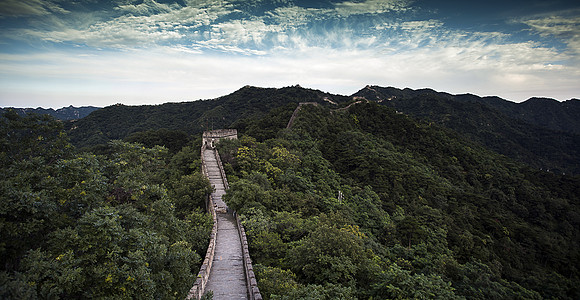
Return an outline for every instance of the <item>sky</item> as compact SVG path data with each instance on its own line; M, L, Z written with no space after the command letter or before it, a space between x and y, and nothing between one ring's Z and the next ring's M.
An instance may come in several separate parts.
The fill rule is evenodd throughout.
M102 107L119 103L130 105L154 104L210 99L228 94L246 85L265 87L301 86L349 96L367 85L436 89L454 94L470 93L482 96L498 96L518 103L535 96L565 100L580 97L580 1L496 0L481 1L449 0L328 0L324 1L278 0L0 0L0 107L35 107L54 108L89 105Z

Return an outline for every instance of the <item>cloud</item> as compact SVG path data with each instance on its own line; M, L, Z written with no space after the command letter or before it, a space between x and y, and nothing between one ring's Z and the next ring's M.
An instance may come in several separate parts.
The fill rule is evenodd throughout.
M278 7L271 11L266 12L266 16L272 23L277 24L287 29L306 25L316 20L318 20L329 13L332 10L326 9L308 8L296 6L286 6L282 7Z
M400 28L404 30L421 31L432 30L437 28L441 28L443 26L443 22L442 22L438 20L431 19L429 20L414 21L402 22L399 26Z
M68 43L99 48L111 48L126 49L167 45L171 43L183 46L192 45L197 49L204 47L215 50L261 55L275 49L300 49L304 44L309 45L324 43L338 47L348 46L364 47L376 43L377 37L364 34L360 39L355 36L360 33L349 28L353 21L341 24L339 19L360 14L378 14L402 9L408 2L399 0L369 0L362 2L345 1L337 3L331 8L309 8L286 4L256 16L243 11L241 7L245 5L259 5L246 2L234 1L186 1L185 6L163 4L153 0L146 0L140 4L126 3L118 5L114 9L118 16L88 16L84 19L93 22L72 24L62 20L57 20L49 28L35 27L28 28L10 35L14 37L20 37L57 43Z
M519 21L530 27L532 31L544 37L550 37L555 38L567 45L567 50L575 56L577 60L580 60L580 10L574 10L562 15L555 15L537 18L532 18Z
M232 44L246 44L251 42L257 44L261 44L267 33L278 31L277 26L266 25L263 20L256 19L254 20L234 20L213 25L212 26L212 38L215 38L219 43Z
M161 4L153 0L145 0L144 2L137 5L132 4L120 5L114 9L120 11L124 13L129 13L135 15L150 15L160 13L166 13L171 11L171 7L166 4Z
M161 43L172 40L179 40L183 35L174 30L174 26L170 23L156 22L150 23L145 20L138 20L140 17L124 16L111 21L93 24L88 28L83 30L68 28L56 31L44 32L36 30L23 30L30 36L35 36L40 39L47 41L58 43L68 42L100 48L104 47L123 48L139 47Z
M551 60L560 60L563 54L534 42L496 44L481 42L478 38L444 36L433 40L430 47L416 47L406 51L379 51L375 48L348 48L336 49L308 44L295 37L293 43L302 45L299 51L273 50L268 53L251 53L251 49L241 48L235 45L205 45L216 50L245 55L213 55L181 46L162 46L145 50L99 51L72 50L68 52L56 51L33 55L18 54L0 55L0 97L3 101L9 95L28 95L36 99L43 95L54 104L85 94L102 101L90 104L107 105L117 103L138 104L193 100L224 95L245 85L280 87L296 84L342 94L351 94L368 84L418 88L429 87L454 93L475 93L483 95L497 95L521 102L530 96L546 96L564 99L577 95L577 68L555 64ZM61 90L66 96L58 95L57 90ZM546 95L544 91L554 91Z
M335 8L335 12L337 15L347 17L352 15L371 14L380 14L393 11L404 11L409 8L410 2L403 0L367 0L362 2L345 1L334 4Z
M136 104L200 99L221 96L245 85L281 87L296 84L349 95L367 84L389 85L418 88L429 87L454 93L494 94L520 101L532 96L578 97L577 79L580 74L580 67L577 60L580 47L578 18L573 14L554 16L539 16L517 21L526 25L536 35L565 42L566 50L545 43L523 40L513 41L511 34L452 29L434 15L400 14L412 9L408 1L344 1L319 8L299 7L285 0L283 5L266 11L256 9L263 6L263 1L185 1L180 5L147 0L141 2L127 1L117 5L115 11L96 12L86 16L76 12L58 17L51 28L30 27L25 29L11 28L3 32L0 41L5 41L7 35L26 36L34 40L50 41L59 45L34 54L0 54L0 99L28 94L30 98L40 99L43 94L56 103L59 89L72 98L84 94L109 101L98 105L106 105L121 102ZM27 0L23 3L40 3L45 12L51 12L47 1ZM75 27L73 18L87 20ZM541 95L542 91L554 91L549 95Z
M124 14L120 16L102 21L97 18L88 18L96 21L88 24L85 28L78 28L71 26L59 26L48 30L30 29L24 29L14 36L26 36L57 43L64 42L89 46L99 48L115 48L126 49L141 47L161 45L169 43L183 43L182 39L195 37L195 30L201 27L211 25L217 19L236 11L227 6L201 4L194 7L190 6L185 7L162 4L149 0L137 5L120 5L116 9Z
M68 13L68 11L62 8L56 4L50 1L40 0L4 0L0 2L0 17L9 17L32 16L47 15L51 13Z

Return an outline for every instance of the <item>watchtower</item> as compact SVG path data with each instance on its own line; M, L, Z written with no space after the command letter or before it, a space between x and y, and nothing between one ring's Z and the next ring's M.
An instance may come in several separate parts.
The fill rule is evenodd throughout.
M202 142L207 148L212 149L215 147L215 143L221 139L237 139L237 130L235 129L219 129L217 130L207 131L203 132L202 138Z

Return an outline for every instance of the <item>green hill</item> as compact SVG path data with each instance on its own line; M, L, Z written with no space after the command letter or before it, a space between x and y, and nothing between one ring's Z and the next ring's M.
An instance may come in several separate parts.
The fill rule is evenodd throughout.
M476 299L537 299L544 298L575 299L579 298L580 236L580 178L534 170L489 151L445 128L428 122L419 122L390 108L371 103L361 103L342 111L316 106L304 106L291 130L280 126L270 129L276 132L275 138L255 139L264 129L264 120L254 119L254 123L263 126L248 126L240 142L224 142L220 148L232 188L226 196L227 203L243 215L261 291L269 299L298 299L315 293L325 299L457 298Z
M270 88L260 88L247 86L231 94L216 99L177 103L168 103L160 105L129 106L117 105L106 107L95 112L87 117L70 124L68 132L72 143L80 147L88 147L106 143L110 140L117 139L123 139L134 133L150 130L166 129L183 131L191 136L198 136L205 130L216 128L226 128L238 120L249 117L262 116L271 109L290 104L295 105L302 101L317 102L324 105L329 103L324 98L332 99L338 103L347 102L350 98L344 96L334 95L315 90L306 89L296 86L278 89Z
M431 121L452 129L465 136L499 153L528 164L533 167L559 173L567 173L580 174L580 117L580 100L560 102L550 99L533 98L522 103L513 103L497 97L480 97L473 95L452 95L431 90L419 90L388 88L369 86L353 95L375 101L417 118Z
M111 142L105 155L75 151L62 130L62 123L48 116L35 114L22 117L12 110L0 116L0 299L184 299L195 280L207 248L213 223L212 218L203 211L207 195L211 190L208 180L199 172L199 147L184 147L182 152L173 154L161 147L146 148L141 145L117 141Z
M9 109L13 110L22 116L29 114L48 115L52 116L57 119L65 121L76 120L81 119L85 117L94 111L100 109L97 107L89 106L79 107L75 107L71 106L61 108L56 110L51 108L47 109L43 108L12 108L10 107L0 108L0 114L6 111Z

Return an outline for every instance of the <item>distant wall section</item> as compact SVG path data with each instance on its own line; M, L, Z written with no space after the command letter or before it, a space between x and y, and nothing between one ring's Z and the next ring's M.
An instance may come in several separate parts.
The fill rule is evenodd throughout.
M202 142L205 147L212 149L215 147L215 143L216 143L221 139L237 139L237 130L235 129L220 129L216 130L208 131L203 132L202 138Z

